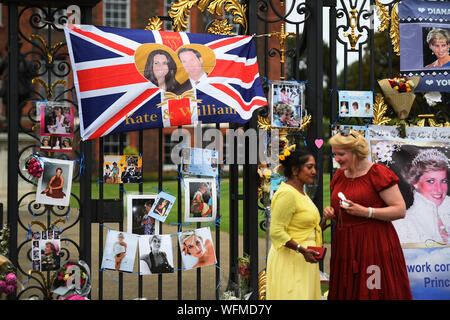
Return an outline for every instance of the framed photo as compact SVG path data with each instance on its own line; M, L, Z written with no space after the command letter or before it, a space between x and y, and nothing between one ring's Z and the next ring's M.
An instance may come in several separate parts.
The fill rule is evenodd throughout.
M218 177L218 171L219 155L218 151L209 149L193 148L183 148L182 153L182 163L181 170L182 174L209 176Z
M128 272L133 272L135 258L138 244L138 236L134 234L110 229L107 234L106 241L101 266L102 269L107 269Z
M341 90L338 92L339 102L339 117L373 117L373 91L349 91Z
M74 130L74 114L73 107L63 102L48 101L46 102L42 102L36 105L40 107L41 131L41 150L45 151L60 152L67 152L72 150Z
M181 232L178 236L179 247L181 251L182 262L185 269L191 269L215 264L217 262L212 238L210 228L207 227Z
M214 221L216 217L217 207L217 193L216 180L213 178L184 178L185 200L185 221L190 222L203 222Z
M139 237L139 274L142 275L154 274L169 273L173 273L174 271L173 251L171 235L145 235Z
M150 212L158 195L154 194L148 194L146 195L127 195L127 231L134 234L141 235L150 235L159 234L159 223L154 219L156 218L150 216Z
M149 214L150 216L151 217L159 221L164 222L173 206L176 199L176 197L171 195L164 192L160 192L154 202Z
M140 183L142 180L142 157L135 155L104 155L104 165L103 169L104 174L103 181L105 183Z
M48 158L41 158L44 163L43 173L38 182L36 194L36 203L63 206L69 206L70 202L73 171L73 161Z
M272 127L279 128L300 128L302 123L302 113L304 109L304 92L305 88L303 83L284 81L274 81L270 84L269 101Z

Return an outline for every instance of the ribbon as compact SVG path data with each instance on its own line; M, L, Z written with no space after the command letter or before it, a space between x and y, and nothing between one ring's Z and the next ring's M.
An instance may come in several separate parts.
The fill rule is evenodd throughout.
M84 171L85 167L85 162L84 153L81 153L81 154L78 158L73 161L81 163L79 165L79 175L81 176Z
M167 104L169 100L174 100L189 99L193 102L201 103L203 101L195 98L194 91L190 90L180 94L182 95L177 95L173 93L169 92L165 92L161 103L157 104L157 107L160 108Z

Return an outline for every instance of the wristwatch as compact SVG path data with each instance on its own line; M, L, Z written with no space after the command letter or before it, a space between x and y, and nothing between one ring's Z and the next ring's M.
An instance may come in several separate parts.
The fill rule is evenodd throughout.
M300 253L300 250L301 246L302 245L298 244L296 250L294 250L298 253Z

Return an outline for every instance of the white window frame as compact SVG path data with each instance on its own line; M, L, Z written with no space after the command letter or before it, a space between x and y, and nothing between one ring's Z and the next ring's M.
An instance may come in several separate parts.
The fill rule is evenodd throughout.
M103 17L104 25L113 27L130 28L131 23L130 10L130 0L104 0L103 3ZM122 23L116 23L122 19L121 17L120 17L115 20L115 18L108 18L112 21L111 22L107 20L106 14L108 10L107 11L109 3L110 4L126 4L125 21L125 25L120 24ZM112 14L115 11L111 11Z

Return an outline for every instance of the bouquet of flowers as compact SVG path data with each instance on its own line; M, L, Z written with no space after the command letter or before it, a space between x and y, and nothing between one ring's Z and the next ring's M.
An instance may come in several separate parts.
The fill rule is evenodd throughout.
M38 156L33 154L28 159L25 164L25 167L30 175L34 177L40 178L42 176L43 170L43 165L41 160L39 160Z
M65 299L71 296L77 295L82 297L86 297L90 293L91 287L90 270L87 264L83 261L76 262L72 261L66 261L56 273L52 284L52 292L60 296Z
M420 80L420 76L408 78L403 76L399 76L389 79L378 80L379 85L382 90L386 100L390 103L397 114L400 120L404 120L408 116L415 98L414 90L417 86Z
M244 257L239 257L238 260L238 266L240 278L240 293L242 299L245 295L249 293L250 275L250 257L246 254L245 253Z
M412 80L411 80L406 77L399 76L391 79L387 79L391 87L392 88L397 91L401 93L402 92L409 92L416 86Z
M7 295L11 295L15 293L18 287L19 282L12 264L4 255L0 255L0 298L3 294Z

